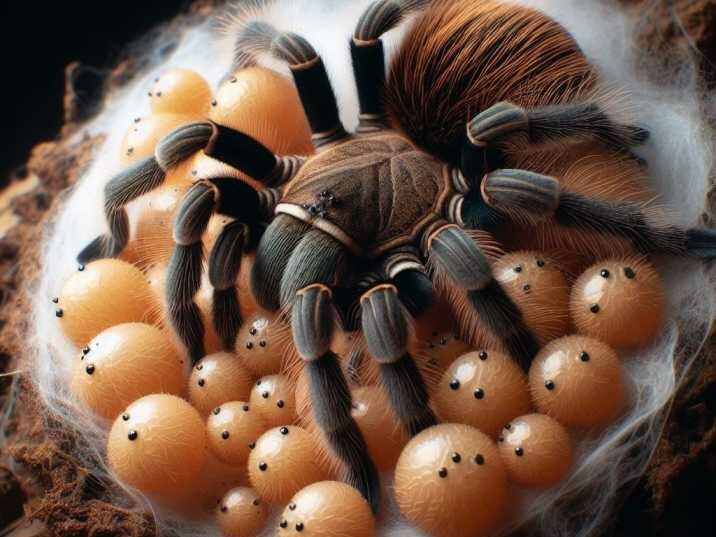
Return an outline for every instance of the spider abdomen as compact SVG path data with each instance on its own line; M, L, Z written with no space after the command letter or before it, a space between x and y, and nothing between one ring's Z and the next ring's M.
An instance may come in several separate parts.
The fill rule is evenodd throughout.
M277 212L289 214L322 230L340 241L355 253L375 257L395 247L415 242L425 227L441 217L443 206L452 188L445 164L417 148L411 141L397 134L389 132L374 135L352 138L311 158L287 188Z

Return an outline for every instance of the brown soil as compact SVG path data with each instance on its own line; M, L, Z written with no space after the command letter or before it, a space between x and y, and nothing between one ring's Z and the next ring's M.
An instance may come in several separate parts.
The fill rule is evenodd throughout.
M11 393L19 394L7 423L0 413L0 431L4 428L9 440L0 446L0 537L19 527L28 527L26 535L89 536L152 536L155 532L150 516L130 511L125 499L111 484L100 482L68 455L77 438L62 431L59 425L40 411L31 383L19 374L0 378L0 407L9 400ZM86 96L93 89L99 99L130 78L144 63L133 46L124 60L111 72L96 72L75 65L68 67L68 83L65 101L67 123L56 140L36 146L27 165L10 177L0 181L0 284L0 371L11 372L22 367L26 314L30 307L25 290L32 286L39 272L36 247L45 231L43 223L49 220L62 202L62 192L75 181L92 158L101 139L87 137L70 144L69 135L82 131L80 122L99 109L76 98L78 84ZM626 497L611 535L630 537L642 535L672 537L715 534L712 498L716 497L716 360L713 341L698 359L705 362L704 373L680 391L656 453L646 473ZM622 0L640 17L640 42L664 59L680 53L697 54L709 85L716 84L716 3L711 0L680 1ZM178 26L210 9L210 1L196 3L189 14L171 23ZM716 188L710 193L711 207L704 220L711 223L716 212Z

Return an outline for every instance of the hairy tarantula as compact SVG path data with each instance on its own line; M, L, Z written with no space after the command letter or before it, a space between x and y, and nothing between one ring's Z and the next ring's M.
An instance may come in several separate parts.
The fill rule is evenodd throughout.
M716 256L716 234L654 222L637 202L601 200L568 190L556 177L508 165L519 160L519 151L504 142L519 139L523 151L564 149L584 143L641 166L631 149L648 138L646 129L613 121L598 104L581 99L594 78L576 43L558 24L529 9L486 2L475 8L463 3L457 20L449 2L377 0L360 17L350 45L360 104L359 128L351 135L341 125L336 99L320 56L305 38L258 21L247 21L237 39L237 66L252 65L258 53L268 52L289 65L312 131L316 154L308 157L278 156L247 135L207 120L182 126L159 142L154 156L122 172L107 184L105 209L111 233L97 237L78 256L79 263L119 255L129 240L126 204L160 186L166 173L198 150L243 172L252 179L218 178L199 181L188 191L177 213L173 233L175 245L168 269L166 291L170 321L195 362L204 355L202 318L195 301L203 268L202 237L214 212L237 218L223 229L208 258L209 279L214 289L213 323L226 348L232 350L241 321L236 283L243 253L255 250L250 289L261 307L290 315L294 344L307 369L316 423L347 470L347 479L377 508L380 488L378 474L350 412L351 394L336 357L329 349L336 311L348 330L363 330L369 354L379 363L388 398L404 428L413 435L436 422L420 372L408 350L409 320L420 316L431 303L435 275L460 299L461 314L491 335L525 368L539 348L518 307L495 280L483 248L465 230L499 231L502 227L537 222L554 230L596 232L627 243L640 252L710 258ZM397 55L387 82L382 35L399 24L408 13L427 7L430 15L419 20ZM434 24L443 29L431 37Z

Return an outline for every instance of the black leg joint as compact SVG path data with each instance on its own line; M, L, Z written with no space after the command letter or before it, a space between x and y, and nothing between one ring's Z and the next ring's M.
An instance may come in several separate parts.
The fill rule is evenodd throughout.
M343 130L339 117L337 102L321 57L317 57L307 64L296 67L291 66L291 70L305 111L312 131L315 134L330 132L338 129Z
M385 83L385 70L384 49L381 39L368 43L362 43L358 44L351 38L350 45L354 73L357 85L361 115L381 116L385 114L383 103L383 94Z
M205 154L229 165L245 173L249 176L260 181L270 177L276 165L276 157L268 148L248 135L225 126L214 124L214 132L204 150Z

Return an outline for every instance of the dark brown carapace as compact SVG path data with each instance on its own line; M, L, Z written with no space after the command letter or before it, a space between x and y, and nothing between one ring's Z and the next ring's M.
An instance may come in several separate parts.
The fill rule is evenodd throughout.
M120 254L128 241L128 217L123 205L159 186L168 171L200 151L239 170L254 181L220 176L196 182L185 196L174 218L174 249L167 273L166 294L170 322L194 361L204 356L202 315L195 302L203 271L203 235L214 212L232 217L214 243L207 264L213 289L213 325L228 350L233 349L241 323L237 278L244 253L255 252L250 288L258 304L290 319L295 347L305 364L315 421L345 469L346 477L377 509L380 489L377 472L351 413L351 397L346 379L330 346L337 314L348 331L362 331L369 356L377 362L388 399L405 430L413 435L436 423L423 377L408 349L409 321L424 314L432 300L434 281L447 291L468 339L475 343L487 339L526 367L539 348L518 307L494 277L485 244L468 231L488 232L507 249L522 246L575 250L582 264L595 254L625 247L628 251L713 258L716 252L712 231L676 228L643 203L651 197L643 186L643 163L632 151L649 137L645 129L616 120L599 100L599 79L568 31L536 10L494 1L376 0L362 13L349 44L360 103L359 128L349 135L339 120L337 101L321 58L304 36L277 30L262 20L246 20L236 38L236 68L256 65L256 52L267 52L288 64L309 123L316 154L309 156L277 156L251 136L215 122L203 121L181 126L158 143L155 155L124 171L107 184L105 209L111 232L96 239L79 254L80 263ZM390 64L388 79L381 36L421 9Z

